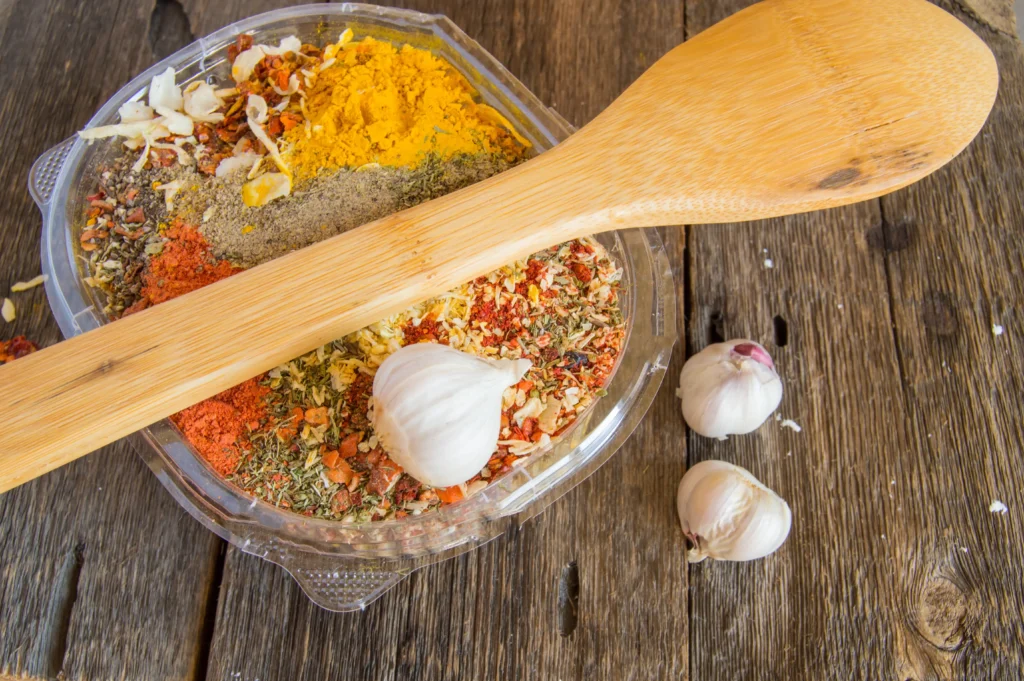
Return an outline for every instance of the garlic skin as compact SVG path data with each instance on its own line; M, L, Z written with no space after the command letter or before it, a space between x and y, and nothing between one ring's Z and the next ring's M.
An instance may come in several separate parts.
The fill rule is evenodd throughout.
M506 388L518 382L531 367L530 360L485 360L437 343L420 343L403 347L388 357L378 369L373 382L373 408L372 421L379 441L389 456L419 481L435 487L446 487L462 483L479 473L496 449L501 426L502 394Z
M700 435L722 439L729 435L749 433L758 428L778 407L782 399L783 387L770 356L760 344L745 338L710 345L693 356L685 363L680 376L680 386L676 395L681 398L682 414L688 426Z
M689 562L696 563L708 558L731 561L746 561L764 557L774 552L784 543L790 532L792 517L790 508L784 500L764 485L745 469L725 462L712 460L698 463L689 469L682 478L677 493L677 510L683 531L692 546L687 555Z

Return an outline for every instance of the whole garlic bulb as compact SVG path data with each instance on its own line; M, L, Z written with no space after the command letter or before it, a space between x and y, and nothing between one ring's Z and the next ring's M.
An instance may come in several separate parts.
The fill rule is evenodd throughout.
M740 339L710 345L690 358L683 366L677 396L681 397L683 418L692 429L701 435L723 439L728 435L749 433L758 428L775 410L781 402L783 387L770 356L760 344L750 340Z
M712 460L698 463L689 469L682 478L677 494L677 509L683 531L692 546L688 553L688 562L699 562L708 557L721 560L744 561L760 558L771 554L783 544L790 532L792 516L788 504L745 469L725 462Z
M378 369L373 382L373 422L378 439L389 456L419 481L437 487L447 487L465 482L481 470L496 449L499 436L503 391L518 382L532 365L529 360L485 360L437 343L421 343L403 347L387 358Z

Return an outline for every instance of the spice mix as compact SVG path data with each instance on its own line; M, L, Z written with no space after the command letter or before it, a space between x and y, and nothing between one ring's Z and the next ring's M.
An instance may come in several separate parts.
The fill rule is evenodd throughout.
M530 144L496 111L480 101L465 78L445 60L425 50L368 39L355 41L347 30L338 41L319 47L286 37L278 46L258 45L245 34L230 49L234 87L216 89L204 82L178 88L171 70L153 79L147 103L131 102L121 108L121 124L83 131L85 138L118 137L123 153L100 172L98 184L85 202L79 244L88 264L87 283L103 293L107 317L118 318L182 295L280 255L502 172L530 156ZM340 339L174 415L172 420L198 455L222 477L261 501L308 516L350 523L415 516L472 495L558 437L603 393L624 344L625 326L619 302L622 271L597 241L585 238L542 251ZM532 369L503 396L500 443L487 465L467 483L439 490L420 483L387 457L370 424L372 376L386 357L404 345L422 342L442 343L477 356L532 360Z

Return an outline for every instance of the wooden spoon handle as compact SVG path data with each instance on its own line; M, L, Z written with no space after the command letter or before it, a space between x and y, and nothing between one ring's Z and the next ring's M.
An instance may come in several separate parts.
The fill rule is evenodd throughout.
M461 191L457 202L430 202L287 255L204 288L42 350L0 368L0 493L9 489L284 362L424 299L426 292L441 293L494 269L494 264L529 254L563 238L548 228L572 207L540 196L554 194L552 186L535 188L532 206L513 209L489 191L486 182ZM475 228L486 215L496 217L485 230Z
M330 341L537 250L579 236L614 228L756 219L835 206L875 197L924 177L953 158L978 132L994 101L998 79L992 54L963 24L923 0L887 0L883 7L860 0L769 0L744 10L667 54L587 127L553 150L498 177L294 253L24 358L0 369L0 488L1 492Z

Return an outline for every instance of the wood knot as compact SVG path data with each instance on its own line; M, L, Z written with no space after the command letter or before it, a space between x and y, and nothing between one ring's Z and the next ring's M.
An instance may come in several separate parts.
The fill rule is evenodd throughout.
M954 308L947 294L938 292L930 292L925 296L922 314L923 322L927 329L940 336L946 337L955 335L958 329L958 322Z
M918 631L924 639L937 648L948 651L956 649L963 641L969 612L969 603L966 594L952 581L945 577L933 576L926 581L921 592L918 607Z
M912 244L917 225L913 218L902 216L894 221L884 219L867 233L866 240L869 247L889 253L905 250Z

